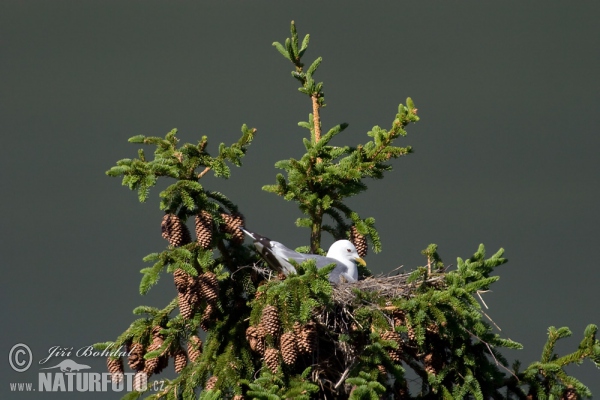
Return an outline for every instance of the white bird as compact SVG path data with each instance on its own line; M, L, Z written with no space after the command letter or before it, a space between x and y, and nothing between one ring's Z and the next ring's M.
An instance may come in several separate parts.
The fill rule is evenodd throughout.
M316 262L316 265L319 269L331 264L337 264L329 276L329 281L333 283L340 283L341 281L354 282L358 280L358 272L356 262L366 267L366 262L359 256L355 247L349 240L338 240L332 244L326 256L310 254L302 254L290 249L279 242L273 241L266 237L241 227L240 229L254 240L254 245L261 257L274 269L282 272L286 275L297 272L290 260L298 264L313 258Z

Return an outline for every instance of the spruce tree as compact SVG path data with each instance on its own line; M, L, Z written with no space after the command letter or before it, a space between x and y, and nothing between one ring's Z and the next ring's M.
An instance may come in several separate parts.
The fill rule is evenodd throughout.
M136 191L142 203L159 178L172 178L174 182L160 193L162 216L156 215L167 247L143 258L152 265L141 270L140 294L146 294L162 277L170 277L173 300L163 308L140 306L132 311L139 316L115 341L95 344L98 350L126 348L128 358L109 357L106 363L114 381L122 380L126 364L136 374L132 391L123 398L178 399L416 399L420 398L567 399L591 397L590 389L564 371L565 366L588 359L600 367L600 343L595 337L598 327L589 324L576 351L560 357L553 351L557 340L572 335L568 328L549 328L541 359L524 368L518 362L510 366L501 353L502 348L520 349L522 345L496 334L476 298L499 278L490 274L506 261L502 248L488 257L482 244L469 259L458 258L456 267L444 264L433 243L422 251L425 262L410 273L373 276L363 267L358 282L333 285L327 279L333 266L317 269L313 260L297 265L297 273L285 277L268 269L251 246L245 245L240 228L245 220L237 205L224 194L210 189L201 183L208 172L225 179L231 175L230 165L239 166L257 130L243 125L241 138L229 147L222 143L212 156L205 136L195 144L179 144L176 129L161 137L134 136L128 141L155 147L152 160L140 149L137 158L120 160L106 174L123 177L123 184ZM369 243L375 253L382 250L374 219L362 217L344 201L367 190L366 179L380 179L392 169L391 160L411 153L411 147L398 147L395 141L407 135L407 126L420 120L411 98L400 105L389 129L373 126L366 143L355 146L330 144L348 125L344 123L322 130L321 110L326 106L322 83L314 79L322 58L315 59L307 69L302 61L309 44L309 34L301 42L292 21L290 38L273 46L293 65L292 75L300 84L299 91L310 99L312 113L298 125L310 131L303 143L307 152L299 159L280 160L275 166L285 172L263 189L297 203L303 216L296 221L297 226L309 228L307 245L296 250L322 255L321 241L324 231L336 239L348 238L364 254ZM148 392L145 382L153 379L171 362L177 375L158 392Z

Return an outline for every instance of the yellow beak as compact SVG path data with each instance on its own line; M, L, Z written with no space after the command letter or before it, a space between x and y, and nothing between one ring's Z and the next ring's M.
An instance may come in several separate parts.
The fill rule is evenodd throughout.
M367 265L365 261L362 258L358 257L354 259L357 263L363 266L366 266Z

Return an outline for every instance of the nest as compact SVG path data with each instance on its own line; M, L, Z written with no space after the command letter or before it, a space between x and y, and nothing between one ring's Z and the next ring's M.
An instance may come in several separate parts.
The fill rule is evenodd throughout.
M312 381L318 384L327 397L346 397L351 389L344 384L344 380L348 377L367 344L371 341L370 334L374 331L378 331L383 340L389 340L388 336L398 325L406 325L403 311L398 309L391 303L399 298L409 299L415 296L417 288L424 284L436 287L443 286L444 274L429 275L426 279L409 282L410 273L399 273L397 269L390 273L371 277L355 282L340 283L332 286L333 307L319 307L314 310L312 319L316 322L318 334L318 348L305 363L300 362L298 366L301 370L307 366L312 366ZM387 320L387 326L375 328L373 324L364 327L355 317L355 310L366 307ZM407 326L408 333L397 335L401 351L412 353L416 348L412 328ZM284 278L271 270L253 265L253 270L267 280ZM341 337L350 338L341 341ZM400 357L400 349L396 358Z
M392 273L371 277L355 282L351 282L339 284L333 286L333 299L337 304L348 305L356 303L356 290L373 293L385 298L411 298L417 286L421 285L423 281L407 283L411 273L405 273L393 275L394 271ZM426 280L427 283L433 283L441 280L442 276L437 275Z

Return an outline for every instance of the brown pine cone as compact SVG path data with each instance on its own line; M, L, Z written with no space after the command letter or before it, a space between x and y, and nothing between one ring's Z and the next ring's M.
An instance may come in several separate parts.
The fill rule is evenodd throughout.
M107 367L108 371L111 375L111 379L113 383L118 383L122 381L124 376L123 371L124 373L124 368L122 359L120 357L115 359L108 357L107 360Z
M272 372L272 373L276 373L278 369L279 365L279 351L273 348L267 348L265 351L264 359L267 366Z
M407 332L408 338L410 341L414 341L417 339L415 330L414 329L411 324L407 323L406 324L407 328Z
M410 399L410 393L407 385L406 380L400 381L396 380L396 382L394 386L394 389L395 399Z
M189 284L189 281L190 275L182 269L178 268L173 273L173 277L176 288L178 292L182 292L182 293L186 291Z
M183 296L187 304L188 304L192 307L193 307L198 304L200 299L198 293L199 292L194 291L193 288L188 286L188 287L185 293L183 293Z
M222 231L231 235L230 243L238 245L242 244L244 240L244 234L239 228L244 226L244 219L243 215L239 214L226 214L222 213L221 216L224 222L220 227Z
M195 226L196 238L198 243L201 247L205 249L210 249L211 245L213 233L213 222L212 215L208 212L203 209L200 213L195 216Z
M159 338L162 340L164 340L164 336L165 335L161 334L161 330L164 328L159 325L153 327L151 332L153 339L153 340L158 337Z
M179 374L184 369L187 364L187 356L184 350L180 348L178 348L174 353L173 355L175 372Z
M428 333L435 335L438 335L439 333L439 326L435 323L430 323L427 327L426 329Z
M280 325L279 319L278 312L277 308L271 305L268 305L263 309L260 323L265 332L270 335L275 336L279 333Z
M212 272L205 272L198 277L200 285L200 290L202 297L209 303L215 303L218 297L219 289L218 281L216 275Z
M392 318L394 323L394 327L404 325L405 323L405 316L403 311L399 310L395 310L392 314Z
M190 337L187 344L187 351L189 359L191 362L195 362L201 354L202 352L202 348L203 344L201 340L201 339L196 336L190 336Z
M429 354L426 354L423 360L424 368L425 366L425 371L429 374L431 374L436 375L437 371L435 367L434 366L434 355L431 353L427 353Z
M366 257L368 250L368 244L365 236L358 232L357 228L352 225L350 233L350 240L355 246L360 257Z
M207 304L204 310L201 321L200 322L200 326L204 331L208 331L214 319L214 315L213 315L216 309L212 304Z
M205 390L212 390L215 388L218 381L218 379L217 377L213 375L207 381L205 385Z
M282 358L285 363L289 365L293 365L296 361L298 354L298 350L296 346L296 338L293 332L286 332L281 336L280 343L280 347Z
M158 366L159 362L159 356L154 358L146 359L143 370L148 376L150 376L155 373L159 373L156 370ZM158 342L154 341L147 347L147 353L157 350L161 347L162 341Z
M181 314L183 318L187 320L192 318L193 317L194 311L191 305L188 301L186 294L184 293L179 292L178 297L180 313Z
M384 365L377 365L378 370L380 374L385 376L386 374L387 376L387 371Z
M143 391L147 389L148 376L145 372L141 371L138 371L135 375L133 379L133 390L139 391Z
M134 343L129 346L128 350L127 350L129 354L128 359L128 364L131 369L135 371L140 371L144 369L144 349L140 343Z
M432 353L428 353L423 358L423 363L425 370L429 374L437 375L440 371L443 368L444 364L442 360L438 354Z
M302 325L298 322L296 322L298 321L294 322L293 328L294 334L295 334L297 338L299 338L301 334L303 329Z
M264 338L259 333L259 329L253 326L249 326L246 331L246 338L252 351L262 354L264 353Z
M242 400L244 399L243 396L238 394L238 395L233 396L232 400Z
M170 245L174 247L178 247L187 244L191 242L190 234L185 224L174 214L165 214L165 216L163 217L161 225L162 237L168 241Z
M393 331L386 331L381 334L381 339L388 341L394 341L400 345L401 341L401 336L397 333ZM391 360L395 362L400 362L402 359L402 351L398 348L389 348L388 353Z
M301 329L300 335L297 335L298 342L297 343L299 349L301 353L308 354L312 353L316 350L317 344L317 332L316 327L313 323L309 323Z
M561 400L576 400L580 397L577 394L576 390L572 387L568 387L564 392L561 398Z

